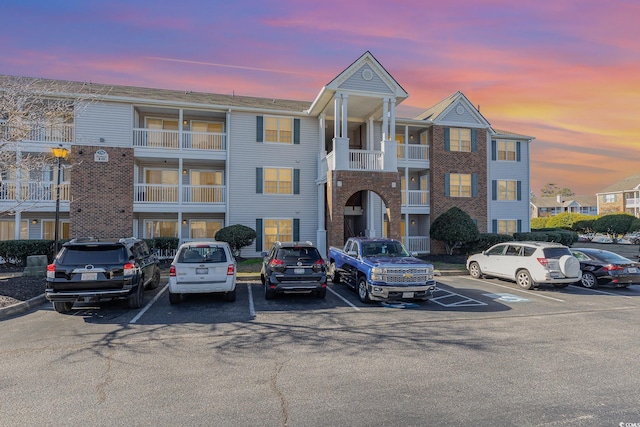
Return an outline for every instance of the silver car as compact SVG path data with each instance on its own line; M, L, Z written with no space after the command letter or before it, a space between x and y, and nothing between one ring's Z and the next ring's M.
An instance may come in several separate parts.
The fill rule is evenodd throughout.
M171 305L179 303L183 294L218 293L223 293L227 301L233 302L236 298L236 263L227 242L209 241L183 243L179 248L170 267L169 288L169 297Z

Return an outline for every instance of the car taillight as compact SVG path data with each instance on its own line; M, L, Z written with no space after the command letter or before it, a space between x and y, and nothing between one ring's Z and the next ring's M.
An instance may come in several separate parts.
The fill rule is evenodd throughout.
M609 264L603 268L608 271L611 271L624 270L625 267L623 266Z
M235 267L234 264L229 264L228 266L227 273L228 277L230 275L233 275L235 271Z
M271 267L275 267L284 265L283 261L278 259L273 258L275 259L271 260L270 265Z
M321 258L314 262L312 269L317 272L317 271L321 271L325 265L325 261Z
M542 266L547 267L548 267L548 259L544 258L537 258L537 260Z
M324 259L321 258L317 260L314 264L319 265L325 265L325 263Z
M126 263L123 268L124 272L123 271L124 276L129 276L134 274L135 272L135 264L131 263Z
M171 265L170 267L169 274L171 277L175 277L176 275L176 269L174 265Z
M47 275L46 273L47 278L55 278L55 273L56 269L55 264L49 264L47 267Z

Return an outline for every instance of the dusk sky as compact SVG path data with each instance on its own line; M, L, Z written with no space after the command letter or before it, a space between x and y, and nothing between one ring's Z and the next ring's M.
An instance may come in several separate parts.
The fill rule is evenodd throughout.
M231 94L312 101L325 84L369 50L410 95L401 105L397 115L410 118L458 90L465 94L495 128L533 136L531 167L532 189L537 196L546 182L567 187L579 195L592 195L625 177L640 173L640 2L636 0L462 0L326 1L283 0L183 1L4 0L1 9L3 30L0 36L0 74Z

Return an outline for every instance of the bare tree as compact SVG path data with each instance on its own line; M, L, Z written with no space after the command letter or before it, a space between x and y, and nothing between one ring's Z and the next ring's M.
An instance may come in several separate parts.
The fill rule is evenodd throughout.
M75 141L74 130L74 120L89 105L97 101L99 94L89 84L0 75L0 203L0 214L12 212L19 208L25 210L43 200L50 200L54 188L51 171L55 172L56 159L51 155L51 149L58 144L70 144Z

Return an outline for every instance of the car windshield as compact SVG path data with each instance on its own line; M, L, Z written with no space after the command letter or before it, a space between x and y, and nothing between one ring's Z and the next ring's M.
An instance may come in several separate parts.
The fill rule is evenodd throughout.
M210 245L198 245L194 246L187 246L183 247L178 256L177 263L198 263L209 262L213 263L220 262L227 262L226 252L223 247Z
M87 246L69 247L63 248L60 258L60 263L70 265L81 264L124 264L127 260L127 254L126 249L122 246L98 245L85 245Z
M316 261L321 258L321 257L317 249L312 247L283 247L279 249L276 259L285 260L293 260Z
M398 242L374 242L370 243L363 243L363 256L367 257L382 256L397 256L401 257L409 255L405 248Z

